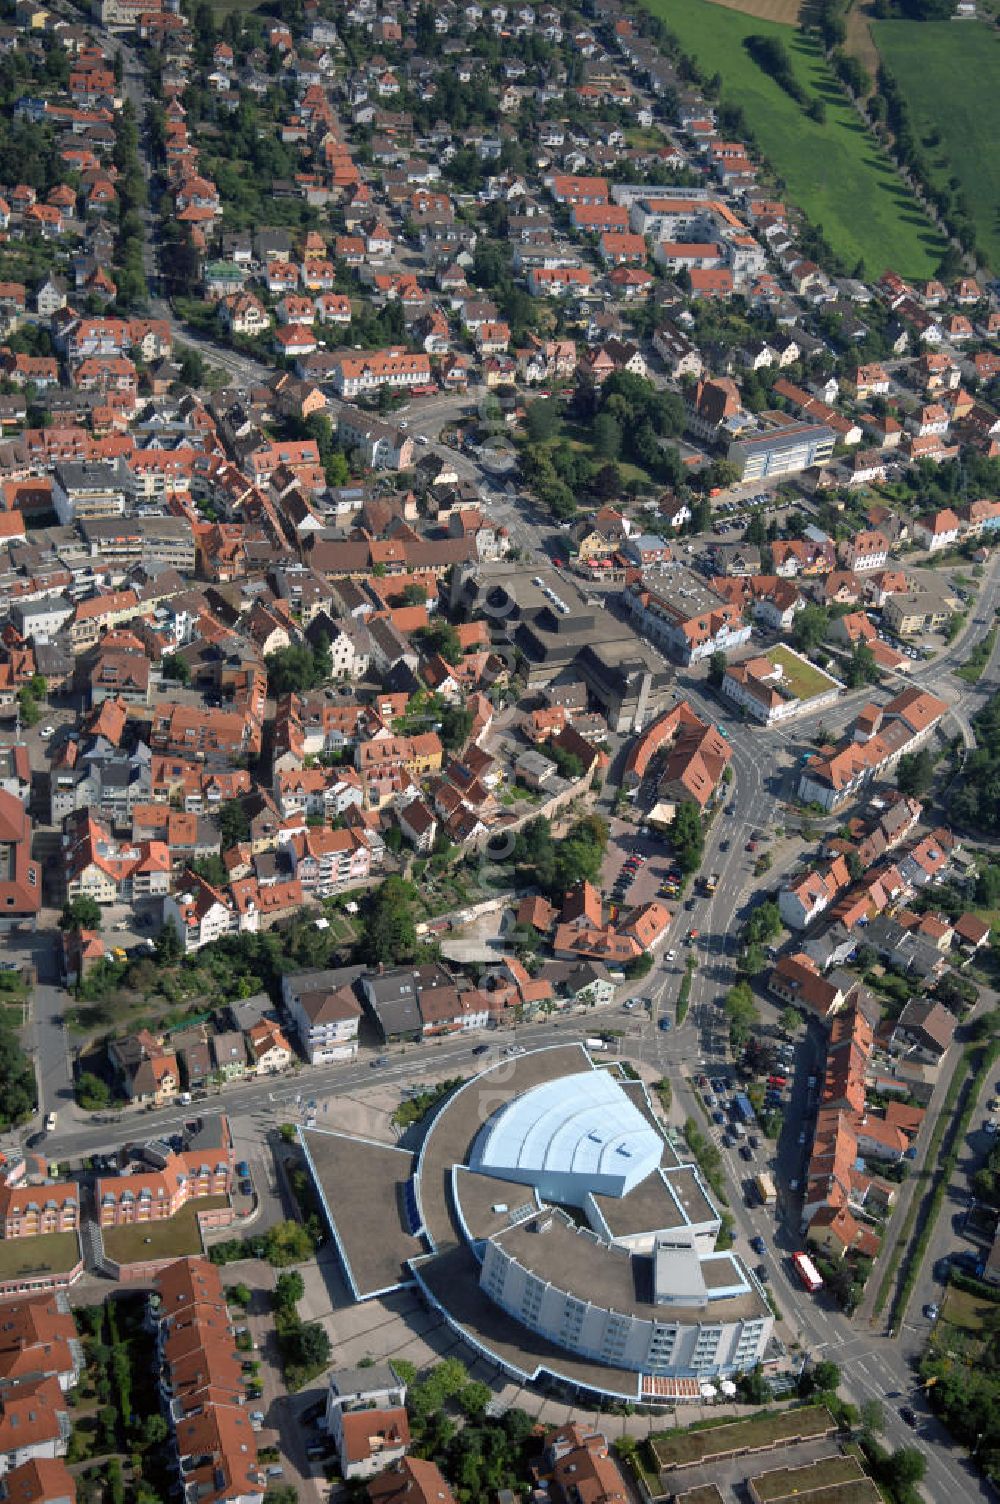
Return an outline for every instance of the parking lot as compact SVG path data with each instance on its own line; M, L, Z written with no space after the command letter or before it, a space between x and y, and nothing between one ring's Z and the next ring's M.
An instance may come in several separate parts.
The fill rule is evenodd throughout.
M162 900L150 899L136 904L134 908L120 905L106 906L102 911L101 929L109 951L120 951L126 956L130 957L153 951L153 938L158 932L162 924Z
M670 849L664 840L646 831L641 832L619 820L612 820L610 837L601 874L601 887L612 903L620 907L633 907L658 898L674 910L675 904L672 894L660 894L669 870L674 866Z
M783 524L790 512L802 513L811 510L801 497L790 499L767 492L759 492L717 501L713 509L713 531L717 534L735 531L742 532L756 515Z
M823 1051L813 1030L800 1031L792 1040L783 1035L777 1023L778 1008L758 996L756 1001L763 1017L748 1048L758 1053L748 1069L729 1060L728 1031L720 1008L706 1005L699 1008L703 1067L691 1080L712 1123L711 1131L748 1206L760 1204L752 1182L763 1170L772 1175L779 1203L793 1216L801 1192L812 1143L812 1135L819 1094L819 1065ZM764 1090L763 1106L758 1110L755 1090L754 1122L742 1119L734 1104L737 1094L747 1094L752 1086ZM763 1128L771 1111L781 1113L778 1139L765 1135Z

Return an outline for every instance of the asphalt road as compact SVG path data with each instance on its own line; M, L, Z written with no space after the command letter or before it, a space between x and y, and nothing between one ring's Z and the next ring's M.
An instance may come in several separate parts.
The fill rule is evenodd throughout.
M351 1094L374 1085L414 1079L446 1069L468 1069L485 1038L474 1034L449 1041L384 1048L390 1064L376 1069L370 1064L375 1056L367 1052L356 1061L279 1076L267 1076L232 1085L184 1107L177 1103L161 1109L109 1113L57 1129L44 1140L47 1153L56 1158L80 1157L108 1151L125 1139L149 1138L161 1132L175 1132L185 1122L205 1111L224 1110L233 1118L252 1116L276 1123L297 1118L304 1103L337 1094ZM516 1040L532 1046L583 1037L596 1027L617 1026L620 1008L589 1015L586 1027L576 1019L558 1023L544 1021L490 1034L487 1041L492 1055Z
M766 1260L771 1272L770 1288L783 1317L779 1329L788 1342L800 1342L804 1360L831 1359L842 1369L844 1388L857 1404L872 1398L883 1403L885 1419L884 1443L891 1448L918 1445L928 1461L924 1493L937 1504L945 1500L988 1500L993 1494L965 1455L931 1413L919 1391L914 1392L913 1363L923 1343L902 1344L874 1334L844 1318L824 1292L815 1297L804 1290L794 1275L790 1255L801 1247L797 1203L779 1199L778 1209L746 1206L739 1187L748 1175L769 1166L769 1154L762 1138L755 1165L747 1164L730 1151L722 1150L731 1189L730 1210L736 1226L735 1247L750 1265L761 1261L749 1246L751 1237L763 1236L768 1248ZM673 1079L675 1096L685 1113L704 1123L692 1086L676 1071L672 1034L653 1035L660 1068ZM797 1077L810 1068L813 1046L808 1039L799 1043ZM899 1417L899 1405L909 1403L919 1415L916 1435Z

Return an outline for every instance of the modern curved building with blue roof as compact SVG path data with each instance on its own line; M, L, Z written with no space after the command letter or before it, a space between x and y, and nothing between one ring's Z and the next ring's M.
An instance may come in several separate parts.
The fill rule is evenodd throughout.
M590 1194L625 1197L659 1166L663 1151L663 1137L629 1099L609 1070L588 1070L543 1083L518 1097L495 1113L478 1135L468 1165L473 1170L533 1187L543 1200L580 1207Z
M733 1251L715 1251L721 1219L696 1166L681 1162L662 1132L643 1087L592 1061L582 1045L563 1045L501 1060L462 1085L439 1109L403 1182L398 1149L369 1144L364 1152L384 1154L398 1185L395 1200L344 1192L359 1147L334 1147L326 1173L322 1161L339 1135L304 1130L303 1140L350 1283L360 1298L387 1288L365 1290L352 1267L351 1239L359 1260L397 1248L400 1284L416 1282L427 1300L471 1347L523 1382L545 1378L578 1393L632 1400L697 1399L702 1382L751 1368L766 1355L774 1320L762 1286Z

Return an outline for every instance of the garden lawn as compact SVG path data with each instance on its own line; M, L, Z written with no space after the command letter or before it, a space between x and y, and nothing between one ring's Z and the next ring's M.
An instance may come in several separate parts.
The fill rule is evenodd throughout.
M701 0L643 0L648 10L660 17L707 74L721 73L723 101L741 106L765 158L784 183L788 199L820 227L833 250L851 269L861 260L868 276L878 276L888 267L911 279L933 275L945 246L836 83L814 38L805 38L789 26L763 20ZM778 38L787 46L796 76L811 100L823 99L827 113L823 125L809 119L801 107L753 62L742 43L752 33Z
M258 9L263 0L211 0L211 8L215 25L220 25L229 14L237 12L249 13Z
M982 23L918 23L895 21L872 23L873 38L886 65L897 80L908 105L916 138L936 183L944 185L955 175L964 191L980 242L995 273L1000 269L1000 152L1000 33ZM929 144L935 130L940 138L938 145Z
M598 465L605 463L594 447L588 425L563 421L558 438L550 441L549 447L553 449L560 440L565 441L573 451L584 453L589 460ZM656 484L649 472L629 461L619 457L614 462L618 469L623 484L634 482L646 491L656 490Z
M104 1249L109 1258L120 1264L175 1258L202 1253L203 1249L197 1221L197 1213L228 1205L228 1198L224 1196L211 1196L196 1199L188 1203L171 1218L123 1227L102 1229Z
M989 1301L978 1297L970 1291L962 1290L954 1286L948 1286L941 1310L940 1319L966 1331L978 1334L982 1331L989 1317L997 1311L996 1305Z

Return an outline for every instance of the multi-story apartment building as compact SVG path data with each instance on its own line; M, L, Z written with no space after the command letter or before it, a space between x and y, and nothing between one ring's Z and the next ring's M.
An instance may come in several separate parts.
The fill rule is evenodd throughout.
M360 778L353 768L337 768L309 767L305 768L290 768L279 772L274 781L274 794L282 817L286 819L292 815L319 816L330 819L343 814L352 806L361 807L363 800Z
M390 347L386 349L361 352L344 352L337 355L329 377L337 395L349 400L384 387L392 389L405 389L429 384L431 377L430 356L423 352L411 352L401 347Z
M305 972L282 978L282 997L307 1060L313 1065L355 1058L358 1047L358 1029L362 1010L351 985L355 969L349 968L345 971Z
M409 1441L408 1419L405 1407L406 1385L387 1362L363 1369L340 1369L330 1375L324 1425L335 1447L344 1478L364 1478L380 1471L405 1456Z
M3 1318L0 1328L0 1389L41 1378L56 1378L61 1392L66 1393L76 1387L84 1367L84 1355L67 1297L63 1292L52 1291L5 1302L2 1308Z
M902 755L915 751L927 740L948 710L947 704L928 692L915 687L905 691L883 707L867 706L855 720L849 734L831 752L817 753L804 765L799 778L798 793L803 802L816 801L827 811L839 808L871 781L894 768Z
M355 765L361 776L370 776L391 769L403 769L416 779L441 770L443 751L439 737L434 731L409 736L399 736L360 742L356 748Z
M238 756L249 751L260 734L253 717L239 710L214 709L199 705L178 704L167 701L157 703L152 720L150 738L153 751L177 752L193 756Z
M644 580L625 589L625 603L637 630L668 651L671 657L685 665L697 662L718 650L729 651L746 643L751 636L751 625L744 621L739 607L724 600L699 577L680 564L666 564L653 583Z
M136 898L167 895L170 884L171 861L169 847L158 840L122 843L114 838L108 825L88 809L82 809L68 819L65 836L65 879L67 895L71 900L81 896L93 897L98 903L132 902Z
M841 561L846 568L857 574L885 568L889 557L889 541L879 530L863 529L845 540L840 546L839 550Z
M102 1228L125 1226L169 1219L191 1200L229 1194L233 1169L233 1150L230 1142L212 1150L187 1150L166 1156L161 1167L98 1180L95 1187L95 1198L99 1223Z
M226 935L258 927L249 923L230 897L187 869L176 891L168 894L164 903L164 922L173 924L177 930L187 953L194 952Z
M0 1186L0 1237L7 1239L20 1239L46 1235L55 1232L77 1231L79 1225L79 1189L75 1182Z
M156 1330L160 1391L173 1433L182 1504L211 1500L213 1504L262 1504L266 1481L264 1470L259 1464L257 1442L246 1407L246 1383L219 1271L203 1258L185 1258L158 1271L150 1300L149 1317Z
M13 1469L40 1459L54 1459L66 1455L71 1430L70 1418L58 1379L54 1377L41 1377L0 1391L0 1477L6 1478Z
M21 799L0 788L0 906L0 933L13 928L34 927L42 900L42 874L40 866L31 859L32 826Z
M282 847L291 860L294 875L301 883L303 892L323 896L349 884L365 881L371 872L371 852L369 846L356 832L319 827L306 829L291 836Z
M53 506L61 524L67 525L89 519L120 516L124 514L129 486L128 472L123 462L108 463L87 461L62 463L56 467L53 479L52 496Z

